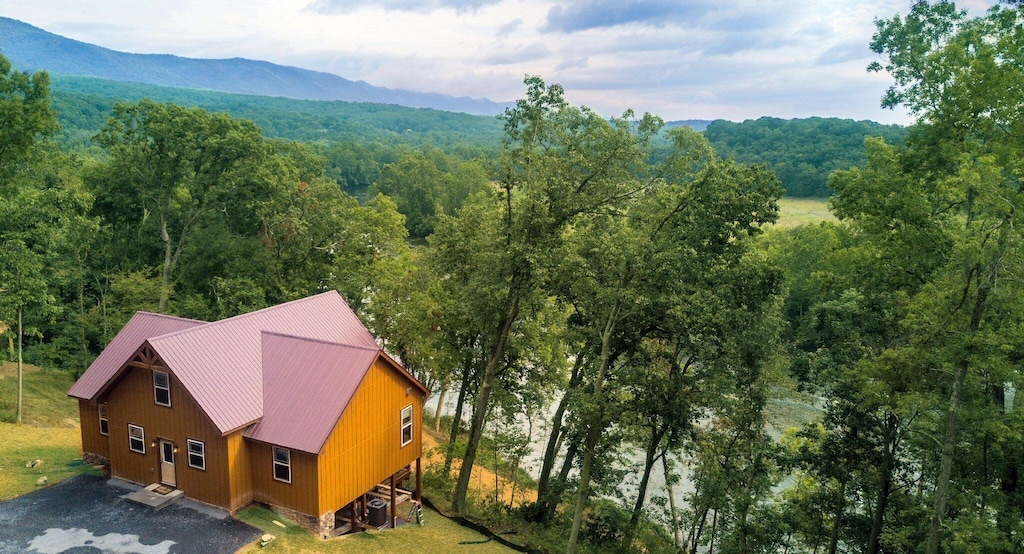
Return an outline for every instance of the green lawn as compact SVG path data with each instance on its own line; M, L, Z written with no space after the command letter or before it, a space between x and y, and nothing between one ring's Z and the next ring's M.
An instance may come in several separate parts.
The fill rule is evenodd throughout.
M494 553L507 554L515 551L487 539L474 531L460 526L428 508L424 510L424 525L412 524L392 530L372 531L324 540L319 539L304 529L271 511L261 507L249 507L238 514L239 519L277 537L268 546L261 548L256 545L243 549L242 553L302 553L306 552L329 553L351 553L355 554L400 552L417 553ZM284 524L283 529L278 523Z
M794 198L784 197L779 200L780 216L775 226L779 228L790 228L805 224L836 219L828 210L828 198Z

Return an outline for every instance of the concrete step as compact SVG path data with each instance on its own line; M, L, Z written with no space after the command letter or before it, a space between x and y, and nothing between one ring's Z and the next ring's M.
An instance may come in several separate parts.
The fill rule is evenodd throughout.
M158 482L125 496L127 500L146 506L156 511L176 502L181 499L184 495L183 491L175 489L165 494L161 494L155 491L161 486Z

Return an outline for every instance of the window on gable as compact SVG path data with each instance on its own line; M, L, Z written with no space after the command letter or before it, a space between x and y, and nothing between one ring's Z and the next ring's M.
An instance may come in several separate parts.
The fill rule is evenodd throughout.
M410 405L403 409L401 413L401 446L405 446L412 442L413 438L413 407Z
M170 396L169 377L167 373L154 370L153 375L155 400L156 404L164 406L170 407Z
M274 476L275 480L291 483L290 450L273 446L273 456L274 460L273 465Z
M99 404L98 407L99 429L100 434L105 435L109 435L109 423L107 413L107 404Z
M130 450L144 455L146 453L145 446L145 436L143 427L132 424L128 424L129 444Z
M189 439L187 440L188 452L188 458L189 466L198 469L205 470L205 447L204 443L196 440Z

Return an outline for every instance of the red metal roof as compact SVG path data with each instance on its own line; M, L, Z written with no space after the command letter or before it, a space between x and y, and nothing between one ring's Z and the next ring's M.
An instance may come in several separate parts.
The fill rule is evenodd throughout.
M69 396L82 399L91 400L117 373L144 342L148 338L175 332L205 324L206 322L140 311L135 314L76 382L68 392Z
M262 333L263 380L263 418L245 433L246 437L272 444L315 454L319 452L363 379L379 354L379 349L346 345L272 333Z
M417 380L385 354L342 297L336 291L329 292L211 323L138 312L69 391L70 396L92 400L111 380L146 340L222 433L227 433L255 423L245 434L249 438L317 454L375 359L384 355L415 387L428 392Z
M226 433L254 422L263 416L262 332L266 331L379 350L376 342L341 296L335 290L148 340L155 351L187 389L221 432Z

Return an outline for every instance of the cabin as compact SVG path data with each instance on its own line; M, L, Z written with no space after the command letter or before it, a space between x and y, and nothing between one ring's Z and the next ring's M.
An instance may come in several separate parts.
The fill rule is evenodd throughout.
M252 503L264 504L324 536L395 525L398 505L406 501L413 511L420 501L422 407L428 391L415 377L382 350L338 292L332 291L212 323L145 312L136 313L67 393L79 402L83 460L108 467L111 476L145 486L155 485L234 513Z

